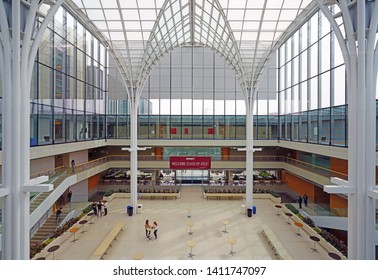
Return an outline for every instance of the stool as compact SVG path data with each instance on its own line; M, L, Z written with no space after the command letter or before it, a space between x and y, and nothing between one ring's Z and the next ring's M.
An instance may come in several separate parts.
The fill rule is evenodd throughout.
M314 240L314 243L313 248L311 248L313 252L318 252L318 250L316 248L316 242L317 244L320 240L318 237L314 236L310 236L310 238L313 242Z
M188 242L187 240L187 246L190 248L190 252L187 258L189 258L193 259L193 256L196 256L192 253L192 249L196 246L196 241L194 240L189 240Z
M341 256L335 253L331 252L328 253L329 257L330 257L335 260L341 260Z
M277 209L277 214L276 215L280 216L279 210L283 207L280 205L275 205L275 206Z
M304 227L303 226L303 224L299 222L294 222L294 225L297 226L297 230L296 234L297 236L301 236L300 232L300 228Z
M246 205L241 205L240 208L240 213L244 215L246 214Z
M229 240L227 241L231 246L229 254L233 255L237 252L233 251L233 247L237 242L237 240L233 238L229 238L231 239L227 239Z
M226 227L230 222L227 220L223 220L222 223L224 226L224 230L221 232L226 233L228 233L227 229L226 231Z
M133 259L136 260L140 260L144 258L144 254L141 252L137 252L133 255Z
M191 218L191 214L192 208L187 208L188 213L187 218Z
M59 245L55 245L51 247L46 251L51 252L53 253L53 260L55 260L54 252L60 248L60 246Z
M292 217L292 213L287 212L287 213L284 214L287 216L287 224L291 224L290 221L290 217Z
M86 222L87 224L87 220L83 220L78 223L82 225L83 225L82 230L82 232L80 233L82 233L86 232L85 227Z
M94 214L95 213L91 212L86 215L90 217L90 221L89 224L94 224L94 222L92 221Z
M195 224L191 221L188 221L187 225L189 228L189 230L188 235L192 235L193 234L192 230L192 226Z
M69 232L72 233L73 233L73 240L70 242L74 242L78 240L79 239L75 239L75 236L76 232L80 229L78 227L74 227L70 229Z

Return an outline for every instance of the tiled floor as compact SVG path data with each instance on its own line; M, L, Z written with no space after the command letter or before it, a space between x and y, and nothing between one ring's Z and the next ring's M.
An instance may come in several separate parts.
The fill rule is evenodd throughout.
M116 223L120 221L125 223L124 230L119 235L107 252L103 259L116 260L131 259L136 252L142 252L145 260L187 260L190 249L186 242L193 238L196 242L193 252L195 260L266 260L277 259L261 232L261 224L267 224L294 260L315 260L330 259L325 250L317 245L318 253L311 250L314 245L307 234L302 231L302 236L297 236L295 225L287 225L287 217L283 215L278 216L276 208L270 200L256 199L254 203L257 208L257 214L250 218L240 213L240 206L244 201L230 200L205 200L202 196L202 188L194 186L182 186L182 198L175 200L140 200L143 205L142 213L130 217L126 213L125 208L129 201L124 199L116 199L109 203L109 214L105 217L95 217L91 220L95 223L85 225L86 232L76 234L77 241L73 243L71 237L61 244L59 250L55 251L54 259L69 260L87 260ZM157 221L159 225L158 239L149 241L145 237L144 223L147 218L150 222ZM235 255L229 254L231 246L226 241L230 238L235 238L237 242L233 248ZM231 222L227 226L228 233L221 232L226 228L221 222L226 219ZM193 221L192 235L188 234L189 229L187 225L188 221ZM187 218L188 208L192 208L191 218ZM51 259L52 255L48 254L46 259ZM47 255L43 251L40 255Z

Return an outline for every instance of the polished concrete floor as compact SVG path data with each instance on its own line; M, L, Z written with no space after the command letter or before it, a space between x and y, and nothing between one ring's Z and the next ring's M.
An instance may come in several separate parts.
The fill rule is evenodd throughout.
M202 188L198 186L183 186L181 198L176 200L140 200L143 205L142 213L131 216L126 215L126 206L130 200L126 199L114 199L108 206L109 212L107 216L92 218L93 224L85 224L85 232L80 231L76 233L77 242L72 242L71 235L66 241L59 243L60 247L53 255L44 251L37 256L44 256L48 259L73 260L88 260L104 238L117 222L125 222L124 229L112 244L104 258L110 260L123 260L132 259L137 252L142 253L144 260L188 260L190 249L187 245L188 240L195 240L196 245L192 248L193 260L273 260L277 258L261 232L261 224L267 224L290 255L295 260L329 260L330 258L327 253L321 246L317 245L318 252L312 251L314 245L307 234L302 231L302 236L296 236L296 228L292 223L287 225L287 217L283 215L277 215L277 210L272 202L266 199L255 199L254 203L257 208L257 214L250 218L240 213L240 205L244 202L239 200L207 200L202 198ZM152 223L157 220L159 227L157 239L149 240L145 237L144 223L147 218ZM234 254L230 254L231 245L227 242L231 238L235 239L236 243L233 247ZM190 229L187 225L189 221L193 221L192 234L188 233ZM225 227L222 223L223 219L231 222ZM191 218L188 218L188 208L191 208ZM227 233L222 232L226 229Z

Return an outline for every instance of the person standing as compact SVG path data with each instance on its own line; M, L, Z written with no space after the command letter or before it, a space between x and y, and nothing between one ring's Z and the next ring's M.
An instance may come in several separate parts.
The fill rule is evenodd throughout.
M298 199L299 209L302 209L302 204L303 200L301 196L298 196Z
M95 216L98 216L97 208L97 204L94 200L92 203L92 208Z
M307 207L308 205L308 198L307 194L304 194L303 198L304 206Z
M150 229L151 227L149 223L149 222L148 218L145 223L145 230L146 238L150 239Z
M102 214L102 206L103 206L101 201L100 200L97 204L97 212L98 210L97 216L100 216L101 218Z
M72 173L74 173L75 163L74 159L71 160L71 165Z
M157 239L158 225L156 221L154 221L153 224L154 235L155 239Z
M67 196L68 202L69 204L71 201L72 196L72 192L70 189Z
M105 199L103 202L104 214L104 216L106 216L108 212L107 202Z

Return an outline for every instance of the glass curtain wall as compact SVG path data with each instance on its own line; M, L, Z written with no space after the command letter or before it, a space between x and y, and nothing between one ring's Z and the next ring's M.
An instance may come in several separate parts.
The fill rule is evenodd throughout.
M163 58L151 73L143 89L142 96L143 108L139 112L139 138L148 139L245 139L246 110L243 92L235 75L223 58L208 49L200 47L182 47L175 50ZM269 79L265 79L266 81L259 94L258 105L255 109L260 106L262 114L278 115L275 85L269 85ZM277 137L277 128L270 128L269 123L277 127L277 118L270 120L266 115L258 121L259 133L255 135L256 138L267 139L271 137ZM270 79L275 79L275 67L272 66Z
M105 48L98 40L64 9L60 8L44 34L35 64L32 81L31 100L31 131L30 142L32 146L97 139L105 137L105 102L107 94L105 80L107 73L107 53Z
M326 18L319 11L292 36L278 51L278 76L279 86L278 91L280 106L280 127L279 135L281 139L329 145L346 146L347 125L346 120L346 105L345 68L339 45Z

